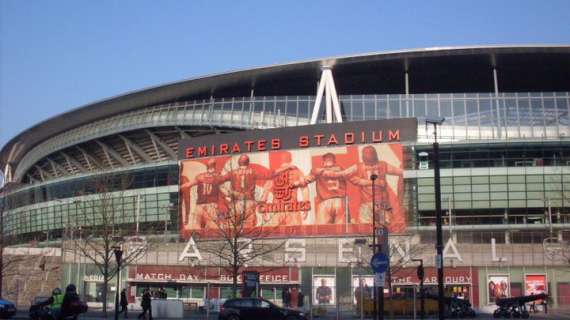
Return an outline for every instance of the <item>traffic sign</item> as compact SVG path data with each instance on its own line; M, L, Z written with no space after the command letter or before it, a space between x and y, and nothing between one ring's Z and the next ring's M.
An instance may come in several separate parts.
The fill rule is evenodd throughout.
M374 280L374 285L377 287L384 287L385 285L385 277L386 273L384 272L380 273L375 273Z
M378 253L374 254L370 262L371 267L375 273L385 273L389 266L389 257L383 253L381 252L376 252Z

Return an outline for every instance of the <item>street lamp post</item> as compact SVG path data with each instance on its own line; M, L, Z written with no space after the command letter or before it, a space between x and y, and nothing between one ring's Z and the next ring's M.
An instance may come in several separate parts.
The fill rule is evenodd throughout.
M373 254L378 253L378 247L382 248L381 247L381 243L376 244L376 235L377 231L376 220L376 206L375 185L378 175L372 174L370 178L372 186L372 210L373 232L373 245L372 243L373 250ZM378 288L378 287L375 283L374 288L374 319L384 320L384 296L383 287Z
M363 264L362 255L362 248L366 243L366 239L360 239L355 239L353 244L359 248L359 256L358 258L357 265L359 268L358 279L360 294L359 292L360 298L359 308L360 316L360 320L363 320L364 312L363 308L364 302L364 296L362 278L362 268Z
M115 246L117 247L113 247L113 249L117 263L116 282L115 308L114 319L118 320L119 316L119 301L120 293L119 289L120 285L120 275L122 259L123 251L119 246Z
M410 259L415 262L419 262L420 264L417 269L417 275L419 279L420 283L419 287L420 289L420 319L424 320L425 314L425 307L424 286L424 280L425 274L423 264L423 259Z
M437 126L442 124L446 118L431 118L426 120L426 124L433 124L434 128L433 158L434 162L434 179L435 199L436 221L436 237L437 241L436 246L436 262L438 285L438 319L442 320L445 318L444 289L444 277L443 254L442 217L441 202L440 170L439 153L439 145L437 141Z

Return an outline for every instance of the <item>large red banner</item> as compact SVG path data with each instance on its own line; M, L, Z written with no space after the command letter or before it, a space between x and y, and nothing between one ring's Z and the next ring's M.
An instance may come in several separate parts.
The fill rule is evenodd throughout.
M180 193L181 199L181 233L187 237L193 233L205 237L216 237L216 230L222 226L225 219L234 213L243 215L242 227L246 229L261 228L266 231L265 236L303 236L371 233L373 205L375 203L377 223L385 224L391 232L403 231L406 226L404 210L402 205L403 191L403 149L400 143L385 144L379 143L336 147L327 147L261 152L229 156L222 156L181 161ZM377 175L373 190L371 175Z

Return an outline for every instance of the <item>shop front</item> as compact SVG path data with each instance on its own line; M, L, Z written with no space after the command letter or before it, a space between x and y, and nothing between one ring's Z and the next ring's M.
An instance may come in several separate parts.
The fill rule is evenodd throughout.
M474 307L479 307L479 290L478 273L476 269L469 267L449 267L444 269L445 295L449 297L455 297L468 300L472 303ZM414 292L418 292L420 283L417 273L417 268L403 268L392 272L391 277L392 293L394 297L413 297ZM437 294L437 270L432 267L426 267L424 271L424 290L429 293Z
M508 297L514 297L534 294L545 293L549 296L548 303L553 307L564 306L570 304L570 273L567 268L561 267L510 267L493 267L479 268L479 284L486 289L480 291L480 297L482 302L490 306L494 306L497 299ZM534 303L540 305L542 301L537 301ZM536 308L542 309L543 305Z
M203 306L205 300L227 299L232 297L232 288L233 278L228 268L209 267L171 266L151 265L139 265L130 267L128 271L129 298L130 302L138 302L144 289L150 289L151 293L163 289L166 293L168 299L180 299L186 303L198 306ZM300 285L299 269L294 267L277 267L273 268L265 267L251 267L241 271L254 271L259 272L260 287L259 289L261 296L271 301L281 303L281 293L284 288L295 287ZM237 280L240 295L242 287L242 275L240 273Z

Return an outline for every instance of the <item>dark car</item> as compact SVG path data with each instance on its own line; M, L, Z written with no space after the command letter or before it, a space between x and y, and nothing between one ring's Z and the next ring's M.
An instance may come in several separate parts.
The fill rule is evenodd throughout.
M220 309L219 320L253 320L257 319L264 320L305 320L307 319L304 313L297 310L282 308L264 299L258 298L239 298L227 300Z
M17 310L16 309L15 305L11 302L3 299L0 299L0 318L4 319L9 318L15 315Z

